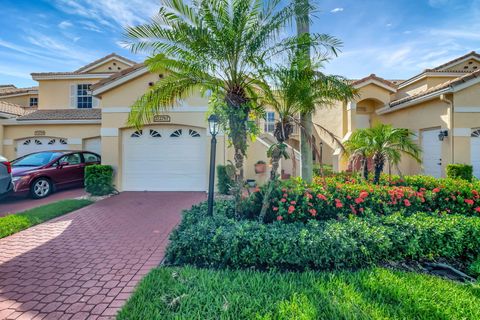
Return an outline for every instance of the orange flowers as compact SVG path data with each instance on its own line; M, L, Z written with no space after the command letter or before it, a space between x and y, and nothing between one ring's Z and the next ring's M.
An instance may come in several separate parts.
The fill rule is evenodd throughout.
M326 201L328 199L322 194L318 194L317 197L318 199Z
M474 200L470 199L465 199L464 202L469 205L473 205L474 204Z
M408 199L404 199L404 205L407 207L411 206L411 204L409 200Z
M290 214L294 212L295 211L295 207L292 205L290 205L288 209L288 214Z

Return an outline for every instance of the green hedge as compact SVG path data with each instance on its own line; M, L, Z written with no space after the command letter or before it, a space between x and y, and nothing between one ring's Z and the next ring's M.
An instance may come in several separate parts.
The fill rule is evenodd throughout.
M434 259L440 257L465 261L473 261L480 251L480 218L455 215L438 216L419 213L406 217L399 213L381 217L376 216L339 220L319 221L311 220L306 223L289 223L277 222L265 224L250 220L235 220L232 204L224 202L217 205L215 214L211 217L207 217L205 204L193 207L190 211L185 212L183 220L177 229L172 233L167 253L167 261L175 265L191 264L204 267L258 268L265 269L276 268L294 270L314 269L323 270L366 267L385 261L401 261L407 259Z
M447 177L449 178L456 179L463 179L468 181L472 181L473 177L473 167L472 165L460 164L448 164L446 168Z
M234 181L232 177L232 169L233 171L234 173L235 168L233 167L229 164L230 165L218 165L217 168L217 184L218 192L225 195L229 194L232 187L234 183Z
M113 168L108 165L93 165L85 167L85 188L87 192L95 196L101 196L110 194L114 191L113 182Z

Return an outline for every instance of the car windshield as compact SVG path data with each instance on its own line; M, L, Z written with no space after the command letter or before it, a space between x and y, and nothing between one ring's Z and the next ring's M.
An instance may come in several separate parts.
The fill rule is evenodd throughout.
M38 152L40 153L36 153L25 156L16 160L12 162L12 166L14 167L18 167L33 166L31 167L43 166L47 164L59 156L63 154L62 153L54 152Z

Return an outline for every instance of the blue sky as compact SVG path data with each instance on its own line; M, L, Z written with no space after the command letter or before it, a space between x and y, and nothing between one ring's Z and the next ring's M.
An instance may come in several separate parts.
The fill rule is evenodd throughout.
M338 74L351 78L359 78L373 73L389 79L406 79L427 68L432 67L474 50L480 51L480 0L316 0L320 10L315 16L312 31L331 34L342 40L344 44L341 55L326 66L326 72ZM70 71L112 52L140 61L142 57L133 55L121 46L122 26L140 23L158 9L159 1L137 0L0 0L1 11L0 16L0 84L11 83L22 87L36 84L30 77L30 72L55 71Z

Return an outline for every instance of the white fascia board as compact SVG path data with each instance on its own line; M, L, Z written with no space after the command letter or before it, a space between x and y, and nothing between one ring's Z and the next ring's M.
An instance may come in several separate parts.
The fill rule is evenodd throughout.
M376 85L394 93L397 92L397 89L389 86L385 84L374 79L369 79L369 80L358 84L353 87L358 89L367 85L372 84Z
M134 65L134 64L119 57L114 56L102 61L98 62L98 63L87 68L82 70L81 72L87 72L96 68L102 65L111 61L116 60L128 65L130 67Z
M148 68L147 67L143 67L123 77L119 78L100 87L92 91L92 94L95 96L107 91L120 85L133 79L149 72Z
M456 112L454 113L480 113L480 106L473 106L471 107L455 107L454 111Z
M424 72L414 77L403 82L398 85L398 89L401 89L410 85L418 81L428 77L455 77L455 78L467 73L451 72L438 72L432 71L434 72Z
M378 115L389 113L409 107L413 105L431 100L442 94L452 92L452 88L451 87L447 87L447 88L434 92L430 94L413 99L406 102L392 107L386 106L376 111Z
M454 86L453 88L453 92L458 92L476 84L480 83L480 77L476 77L478 78L471 79L465 82Z
M38 94L38 90L34 90L30 91L21 93L19 93L4 95L0 96L0 100L4 98L16 97L18 96L33 95Z
M208 111L208 107L204 106L195 107L191 106L181 106L179 107L173 108L168 110L164 110L160 112L163 114L175 113L188 112L197 112L204 113ZM106 107L102 108L102 113L128 113L132 110L131 109L130 107Z
M56 74L48 75L38 75L32 76L33 81L34 80L55 80L82 79L101 79L108 78L113 74L111 73L101 73L97 74L75 74L55 75Z

